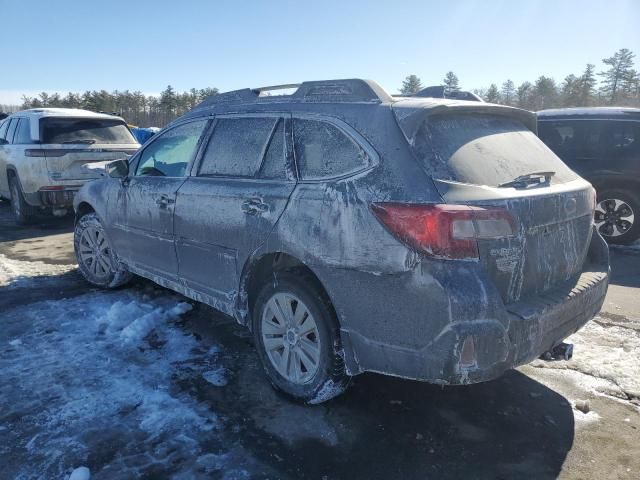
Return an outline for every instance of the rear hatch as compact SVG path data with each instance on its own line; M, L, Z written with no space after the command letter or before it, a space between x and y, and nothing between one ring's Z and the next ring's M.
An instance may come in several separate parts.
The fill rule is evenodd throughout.
M478 240L479 259L506 303L542 293L570 279L582 270L591 237L595 195L591 185L575 174L535 136L535 117L528 112L506 107L458 102L457 104L433 108L394 108L399 122L418 160L431 176L445 203L505 208L514 220L514 234L509 236Z
M41 146L41 154L46 157L47 168L52 179L59 181L92 179L98 176L97 172L93 172L82 167L88 163L120 159L133 154L140 147L124 122L120 118L65 117L46 117L41 120L40 130Z

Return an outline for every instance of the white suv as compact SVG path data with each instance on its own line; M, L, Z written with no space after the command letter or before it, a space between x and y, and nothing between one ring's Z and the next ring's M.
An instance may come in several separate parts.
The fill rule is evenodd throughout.
M74 193L88 180L97 178L98 174L84 168L84 164L118 159L135 152L139 146L121 117L77 109L44 108L19 111L0 122L0 196L11 201L17 223L29 223L40 210L63 216L72 205Z

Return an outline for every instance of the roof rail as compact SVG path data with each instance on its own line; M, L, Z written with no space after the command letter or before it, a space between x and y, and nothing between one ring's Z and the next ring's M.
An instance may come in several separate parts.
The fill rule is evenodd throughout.
M349 103L364 102L379 103L392 101L391 96L379 85L375 81L358 79L341 79L337 80L309 81L298 84L289 84L249 89L249 88L227 92L210 96L204 99L195 109L207 108L222 104L242 104L260 102L288 101L318 103ZM296 88L295 92L290 95L282 95L272 96L263 94L269 91Z
M479 96L471 92L457 90L459 91L447 92L445 90L445 86L439 85L441 86L432 86L426 87L415 93L407 96L414 97L441 98L485 102Z

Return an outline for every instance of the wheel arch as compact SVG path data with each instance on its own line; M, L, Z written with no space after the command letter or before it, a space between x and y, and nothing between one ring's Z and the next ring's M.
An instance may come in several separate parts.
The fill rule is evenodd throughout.
M335 307L327 289L312 268L296 257L285 252L275 251L252 256L244 264L240 278L239 292L236 310L239 314L237 319L243 324L251 329L251 316L257 295L262 285L271 277L277 278L278 272L297 272L308 277L317 288L332 310L337 323L336 327L339 331L340 323Z
M89 202L82 200L78 205L78 206L75 211L75 223L77 223L80 218L85 215L92 212L97 214L95 209Z
M633 192L640 191L640 180L634 178L630 176L626 176L611 174L601 174L593 177L589 179L590 182L598 192L610 189L620 189Z

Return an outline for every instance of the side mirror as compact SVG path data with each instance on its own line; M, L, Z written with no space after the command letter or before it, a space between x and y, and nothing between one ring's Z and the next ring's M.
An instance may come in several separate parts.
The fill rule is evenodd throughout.
M9 143L6 139L1 139L0 137L0 146L5 145Z
M123 178L127 176L129 172L129 164L128 159L121 159L113 161L107 164L105 168L107 175L113 178Z

